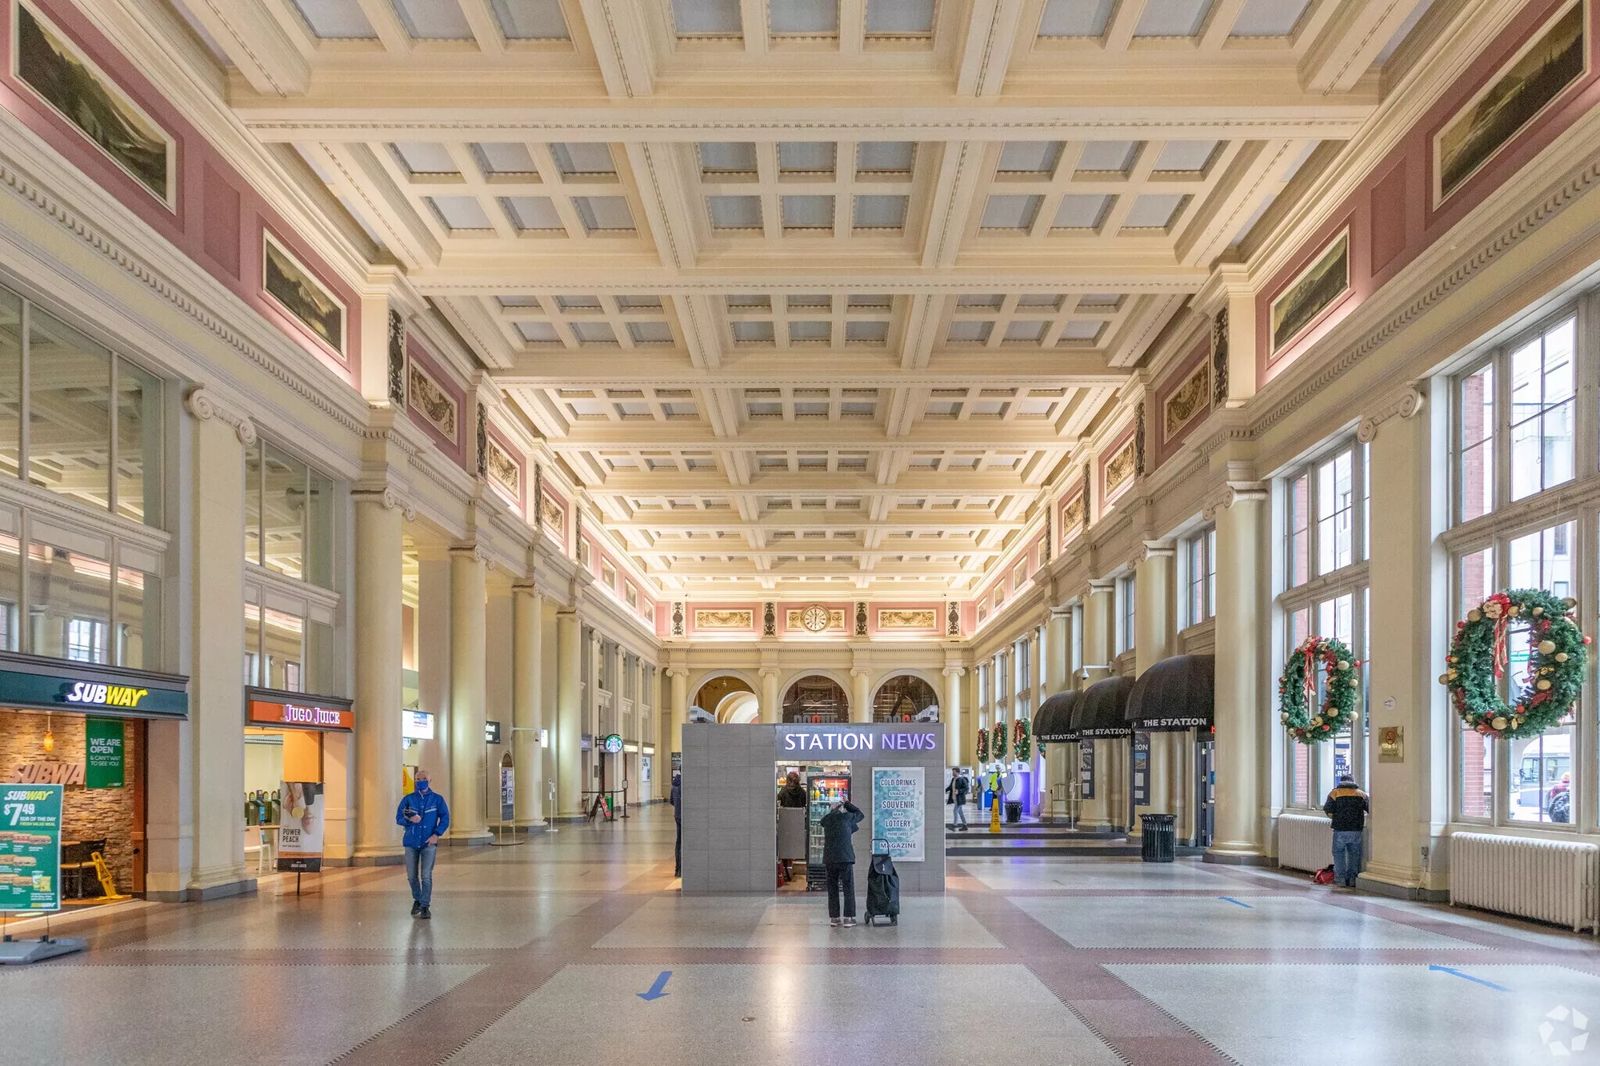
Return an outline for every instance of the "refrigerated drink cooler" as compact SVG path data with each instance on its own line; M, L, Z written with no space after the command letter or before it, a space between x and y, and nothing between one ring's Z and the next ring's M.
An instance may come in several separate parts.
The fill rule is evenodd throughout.
M849 774L828 773L807 775L808 817L807 891L822 891L826 888L823 860L824 839L820 821L837 802L850 799L850 778Z

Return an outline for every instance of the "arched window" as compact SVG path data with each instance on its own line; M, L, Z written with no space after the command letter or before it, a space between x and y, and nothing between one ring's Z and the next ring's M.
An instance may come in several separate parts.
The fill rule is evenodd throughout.
M937 711L940 700L934 689L927 681L913 675L902 674L890 678L879 687L873 701L873 722L902 722L915 720L918 714L931 707Z
M830 678L820 675L808 675L797 680L790 685L783 699L783 722L788 723L831 723L846 722L850 719L848 698L842 687Z

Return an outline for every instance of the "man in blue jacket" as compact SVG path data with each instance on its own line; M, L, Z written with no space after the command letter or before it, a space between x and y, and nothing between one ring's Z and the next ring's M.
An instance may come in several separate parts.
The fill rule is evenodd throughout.
M852 838L864 818L864 813L847 799L835 804L818 822L824 833L823 859L826 878L830 926L841 926L841 893L843 897L843 926L850 927L856 926L856 908L853 870L855 859Z
M432 792L427 770L418 769L415 776L415 790L402 799L396 812L396 823L404 827L403 839L406 871L413 897L412 916L431 920L432 875L437 853L437 843L450 826L450 815L444 797Z

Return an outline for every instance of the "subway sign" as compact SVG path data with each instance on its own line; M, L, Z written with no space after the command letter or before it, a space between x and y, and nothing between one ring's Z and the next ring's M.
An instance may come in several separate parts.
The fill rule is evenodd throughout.
M6 658L0 660L0 707L18 707L65 711L79 711L128 717L181 718L188 716L187 679L160 675L125 674L118 671L75 671L58 669L54 661Z

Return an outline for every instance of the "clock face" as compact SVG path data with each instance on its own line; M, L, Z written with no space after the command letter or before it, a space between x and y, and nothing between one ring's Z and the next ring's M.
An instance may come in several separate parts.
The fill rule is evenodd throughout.
M829 613L825 608L819 605L814 605L805 609L801 617L802 623L807 630L813 632L822 632L828 627L829 619Z

